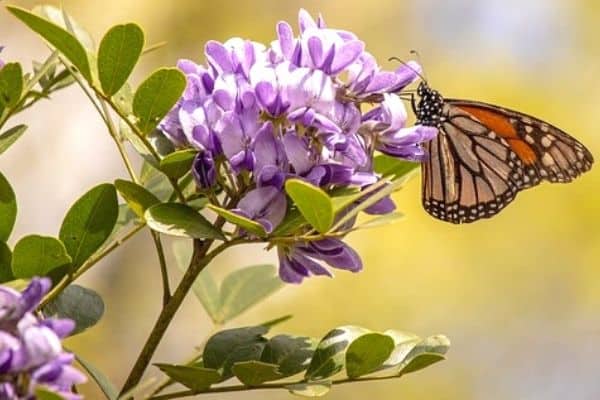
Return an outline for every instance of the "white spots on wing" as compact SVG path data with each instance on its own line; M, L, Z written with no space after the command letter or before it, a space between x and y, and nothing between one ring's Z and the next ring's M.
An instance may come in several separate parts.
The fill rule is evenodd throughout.
M544 166L553 166L554 164L554 160L553 158L549 153L545 152L542 157L542 162Z
M535 141L534 140L532 136L527 134L526 136L525 134L525 141L530 144L534 144Z
M534 130L534 128L530 125L526 125L525 127L525 131L529 134L533 132Z
M534 122L531 119L531 118L524 116L521 117L521 122L527 125L530 125Z
M542 146L547 148L550 147L554 138L553 137L549 135L544 135L546 136L542 137L541 142Z
M549 125L545 123L543 123L540 125L540 129L544 132L548 132L550 129Z

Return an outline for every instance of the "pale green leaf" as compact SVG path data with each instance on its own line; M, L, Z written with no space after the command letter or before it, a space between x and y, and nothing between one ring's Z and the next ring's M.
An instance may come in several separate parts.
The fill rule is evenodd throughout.
M188 206L177 203L166 203L162 204L158 204L149 208L144 215L148 225L152 229L162 233L175 236L199 239L217 239L224 240L225 238L221 231L216 228L205 218L200 213Z
M332 224L334 218L333 205L329 196L321 189L302 180L296 179L290 179L285 184L286 191L307 221L319 232L324 233L328 231Z

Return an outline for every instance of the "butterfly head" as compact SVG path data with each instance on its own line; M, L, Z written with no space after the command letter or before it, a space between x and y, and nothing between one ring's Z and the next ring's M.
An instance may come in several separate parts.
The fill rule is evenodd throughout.
M418 104L413 108L417 117L417 123L428 126L439 127L443 121L442 113L444 104L444 100L441 94L437 91L433 89L424 81L422 81L417 88L417 94L420 98Z

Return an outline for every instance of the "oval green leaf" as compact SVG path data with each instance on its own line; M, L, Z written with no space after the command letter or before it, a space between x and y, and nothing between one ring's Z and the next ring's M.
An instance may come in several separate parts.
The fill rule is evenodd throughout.
M169 235L199 239L217 239L224 240L225 238L222 232L216 228L204 217L199 212L188 206L177 203L166 203L153 206L146 210L144 216L149 227L154 230Z
M233 374L246 386L257 386L265 382L281 379L284 376L278 372L278 365L253 360L251 361L238 362L233 364L232 369Z
M203 361L205 367L220 370L224 379L232 376L231 367L235 362L246 361L254 359L258 360L266 343L266 339L263 336L269 329L260 325L255 327L249 327L229 329L217 333L208 340L203 351Z
M278 335L271 338L265 347L261 359L264 362L276 364L279 366L279 372L284 376L292 376L307 369L308 363L313 356L317 343L314 339L307 337L301 337L286 335Z
M412 348L400 365L400 369L399 374L402 375L420 370L445 359L445 355L449 349L450 345L450 341L445 335L435 335L425 339Z
M163 68L156 71L141 84L134 95L133 104L133 113L138 119L138 126L142 132L146 134L152 131L165 116L173 107L182 95L186 85L186 78L177 68Z
M160 364L154 364L173 380L183 385L196 392L199 392L208 389L213 384L220 382L222 378L218 371L214 369L200 367L180 365Z
M133 182L119 179L115 181L114 185L129 207L139 218L144 218L144 214L147 209L155 205L160 203L160 200L153 194L143 187Z
M177 179L181 178L191 170L193 161L198 151L194 149L187 149L183 150L179 150L167 155L160 162L160 170L168 176Z
M9 63L0 68L0 108L14 108L20 101L23 89L23 78L21 65L18 63Z
M44 309L46 315L56 316L60 318L67 318L73 320L76 325L75 329L72 333L72 335L80 333L96 324L102 318L104 311L104 303L101 297L95 291L78 285L70 285L46 306Z
M8 239L13 229L16 220L17 212L17 205L15 193L7 180L1 172L0 175L0 241L6 242Z
M328 378L343 370L345 363L345 354L348 347L354 339L369 332L367 329L354 326L342 326L331 331L320 341L315 351L310 364L305 375L306 380L320 380Z
M62 223L59 235L73 261L73 270L82 265L94 252L100 248L111 234L117 221L119 210L115 187L111 184L100 184L86 193L74 203L67 213Z
M6 243L0 240L0 283L8 282L15 279L13 275L11 267L12 261L12 254L10 249Z
M395 347L394 340L389 336L378 333L369 333L355 339L348 348L346 352L346 371L349 378L354 379L367 374L374 372L388 359Z
M210 204L206 206L227 221L247 231L248 232L260 237L265 237L267 234L263 226L259 223L235 213L225 209Z
M291 179L286 182L285 187L287 193L292 199L304 217L315 229L321 233L327 232L332 226L334 218L333 205L330 197L323 190L304 181L297 179Z
M2 154L21 137L28 127L25 125L18 125L5 132L0 135L0 155Z
M57 268L69 265L72 261L68 254L65 247L61 241L55 238L36 235L31 235L23 238L16 244L13 252L12 263L12 269L13 273L16 278L31 278L35 276L45 276L53 270Z
M137 24L130 23L123 25L118 25L111 28L106 34L100 43L98 55L98 68L99 78L104 94L110 97L119 91L126 82L140 57L144 44L144 34L141 28Z
M37 33L63 54L80 72L87 81L91 82L92 78L90 66L86 51L82 44L70 33L66 30L22 8L9 5L6 9L31 29Z
M35 399L40 400L64 400L64 398L58 394L52 391L46 390L41 388L37 388L35 391Z

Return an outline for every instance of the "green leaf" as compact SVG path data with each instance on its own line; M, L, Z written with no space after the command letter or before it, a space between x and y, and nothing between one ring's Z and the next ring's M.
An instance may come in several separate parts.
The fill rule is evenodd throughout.
M15 194L9 183L2 173L0 173L0 241L6 242L8 239L13 229L16 220L17 212L17 204Z
M192 289L195 295L199 300L213 321L216 322L220 319L219 311L220 313L221 303L219 289L211 274L209 269L205 268L200 274L193 284ZM192 250L191 241L178 241L173 244L173 251L177 265L182 271L186 271L190 262L192 254Z
M234 318L253 306L257 304L279 289L284 285L278 276L276 267L272 265L257 265L242 268L231 273L224 280L221 286L220 292L221 304L218 322L224 323Z
M12 259L12 254L10 249L6 243L0 240L0 283L8 282L15 279L13 275L11 267Z
M93 326L102 318L104 311L104 303L101 297L93 290L74 284L70 285L46 306L44 309L47 315L55 315L61 318L66 318L71 319L76 322L76 327L72 335L79 333Z
M116 239L125 228L130 226L133 221L137 221L136 215L130 208L127 204L120 204L118 214L117 221L113 230L107 240L101 248L102 249L109 245L112 241Z
M247 231L248 232L260 237L265 237L267 234L263 226L259 223L247 218L228 210L209 204L207 207L223 218L227 221Z
M120 194L127 203L130 209L139 217L143 219L145 211L152 206L160 203L160 200L153 194L143 187L134 182L118 179L113 183Z
M23 78L21 65L18 63L9 63L0 68L0 107L10 108L11 109L15 107L19 102L21 98L23 89Z
M117 400L118 396L118 391L109 379L97 368L94 365L83 359L79 355L75 355L77 362L83 367L90 377L94 380L105 396L109 400Z
M442 335L435 335L425 339L416 345L408 354L402 362L400 366L400 370L399 374L405 374L417 371L427 367L432 364L444 360L446 352L449 350L450 342L446 336Z
M394 340L389 336L378 333L368 333L357 338L351 343L346 352L346 371L349 378L354 379L375 371L388 359L395 347Z
M86 193L73 204L63 220L59 235L73 261L72 267L74 271L79 267L97 250L102 246L111 234L116 223L118 215L118 202L115 187L111 184L100 184Z
M331 377L344 369L345 361L345 354L348 347L354 339L369 332L363 328L352 326L343 326L330 331L319 343L315 351L310 364L304 377L309 381L316 380L320 380Z
M225 380L233 375L231 368L235 362L254 360L259 360L267 340L263 336L269 329L261 326L252 327L238 328L221 331L209 338L205 346L203 353L203 361L205 367L219 370Z
M159 364L155 364L158 368L166 374L173 380L185 386L194 391L199 392L208 389L211 385L219 382L222 380L221 376L217 370L208 368L181 365Z
M58 394L54 392L46 390L41 388L37 388L35 391L35 399L40 400L64 400L64 398Z
M170 177L177 179L182 177L191 170L193 161L198 151L194 149L187 149L176 151L168 155L160 161L160 170Z
M298 231L303 226L308 224L304 217L297 208L289 208L284 219L271 234L272 237L284 236L292 234Z
M148 225L153 230L170 235L184 237L200 239L217 239L224 240L225 238L221 231L216 228L205 218L195 210L188 206L177 203L165 203L153 206L146 210L144 215Z
M186 78L177 68L163 68L156 71L141 84L134 95L133 106L134 115L138 118L138 126L142 132L147 133L151 132L173 107L182 95L186 85Z
M40 35L63 54L80 72L87 81L92 82L92 77L88 57L85 49L81 43L70 33L64 29L22 8L9 5L6 9L31 29Z
M128 24L115 26L110 29L103 38L100 44L98 54L98 68L99 78L104 94L110 97L116 93L126 82L133 70L141 54L144 44L144 34L141 28L137 24L130 23Z
M384 177L390 177L394 180L402 178L412 171L420 166L420 163L416 162L412 162L381 154L374 157L374 171Z
M23 238L16 244L13 252L12 263L12 269L13 273L16 278L30 278L36 276L46 276L51 270L71 264L71 258L67 253L66 249L62 242L55 238L36 235L31 235Z
M173 192L173 188L170 183L167 177L161 172L151 163L146 160L142 166L140 177L140 183L147 189L163 202L167 201Z
M394 340L395 347L391 355L385 362L380 369L386 371L386 375L389 375L389 371L392 371L392 374L396 375L398 371L397 368L416 345L421 342L421 338L414 334L395 330L389 330L384 333Z
M5 132L0 135L0 155L4 153L7 149L19 139L27 129L27 125L18 125Z
M285 386L290 392L292 394L304 397L321 397L328 393L331 388L331 381L325 380L327 381L318 381L294 384Z
M299 337L287 335L278 335L271 338L266 345L260 361L279 365L279 372L284 376L291 376L306 370L312 357L317 345L317 340L307 337Z
M257 386L265 382L277 380L283 377L278 371L278 365L252 360L254 361L246 361L233 364L232 369L233 374L245 385L250 386Z
M285 187L287 193L292 199L302 214L311 225L318 231L322 233L327 232L332 225L334 218L333 205L331 199L323 190L304 181L297 179L291 179L286 182Z
M70 14L66 13L64 9L47 4L35 6L32 11L36 14L61 27L72 33L73 31L75 36L87 50L94 51L95 45L94 41L89 32L86 31ZM64 20L68 20L68 23Z

